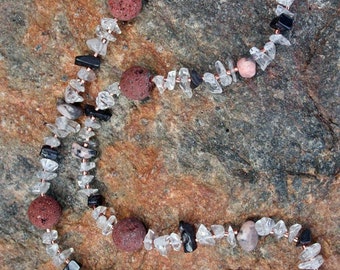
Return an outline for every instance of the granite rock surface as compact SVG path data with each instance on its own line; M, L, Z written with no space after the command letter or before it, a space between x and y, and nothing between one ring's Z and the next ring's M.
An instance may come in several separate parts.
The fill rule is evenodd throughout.
M313 240L321 244L325 263L321 269L338 270L340 246L339 212L340 204L339 179L340 157L339 151L340 119L339 32L339 4L337 0L310 0L295 2L290 9L297 14L294 27L288 36L293 46L278 47L276 60L264 71L259 71L253 79L241 79L218 95L211 95L204 84L195 90L192 100L185 98L179 89L161 94L155 89L148 100L137 102L121 97L112 111L113 118L104 124L97 137L100 144L97 174L94 184L106 198L106 204L114 207L118 218L137 217L160 235L178 232L178 222L182 219L195 225L230 224L237 230L245 220L269 216L276 220L283 219L287 225L298 223L313 230ZM0 269L56 269L46 254L41 238L42 232L30 225L26 212L34 196L27 191L37 180L35 174L39 168L39 153L44 137L50 135L44 123L53 123L58 115L55 105L61 99L68 80L75 78L78 68L73 65L75 55L89 53L85 41L95 36L95 28L102 17L110 16L105 1L0 0L0 166ZM120 23L122 34L110 46L96 81L88 85L84 99L94 105L97 92L119 79L124 70L135 65L146 67L156 74L166 75L171 69L183 67L194 68L201 73L214 71L214 62L231 57L235 62L253 46L261 48L273 32L269 27L276 5L275 1L198 0L144 0L141 14L130 22ZM60 235L58 242L64 249L74 247L73 258L89 269L297 269L299 250L282 238L279 242L272 237L260 238L257 249L247 254L238 247L231 249L225 240L218 241L216 246L200 246L191 254L172 251L164 258L155 251L122 252L115 248L110 237L104 237L96 227L84 200L77 192L77 162L70 154L72 136L62 141L59 177L53 181L50 193L63 206L63 215L56 228Z

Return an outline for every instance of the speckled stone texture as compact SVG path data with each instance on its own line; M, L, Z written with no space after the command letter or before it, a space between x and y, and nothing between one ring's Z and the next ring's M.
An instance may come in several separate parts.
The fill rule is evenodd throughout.
M186 99L179 89L161 95L155 90L149 99L142 102L131 101L123 97L118 100L111 120L104 123L99 135L100 153L95 184L105 197L106 204L115 207L118 219L134 216L160 235L178 232L178 221L183 220L195 225L230 224L237 230L248 218L254 220L266 216L286 221L288 226L298 222L312 229L313 239L321 244L325 263L321 269L338 270L340 241L339 142L340 109L339 104L339 4L337 0L311 0L295 2L290 10L297 13L295 26L289 37L292 47L278 47L276 60L263 72L259 70L255 78L243 80L224 89L224 94L211 95L203 85L196 89L192 99ZM27 190L36 182L35 172L40 168L38 155L45 136L50 135L43 123L53 123L58 114L55 105L62 96L68 80L74 78L79 68L73 65L75 56L89 53L84 41L95 36L94 30L101 17L110 15L105 2L101 0L57 1L24 0L20 1L0 0L0 7L0 170L0 269L55 269L41 242L41 232L29 223L26 213L30 202L35 198ZM119 24L123 32L114 44L110 44L96 82L87 86L86 100L92 105L99 90L120 79L123 70L135 65L146 67L156 74L166 75L169 70L184 66L201 72L214 72L214 62L231 56L235 62L253 46L262 47L272 33L269 24L274 16L275 1L198 0L145 0L142 12L131 22ZM238 247L231 251L226 241L218 241L215 247L199 245L194 253L170 252L167 259L156 252L141 250L130 254L116 249L110 236L104 237L97 228L86 205L87 201L77 194L77 161L70 156L71 143L75 140L72 136L63 141L58 178L53 181L50 193L63 206L63 214L56 228L60 236L58 242L62 248L75 247L73 258L81 263L84 269L297 269L299 250L282 238L279 242L272 237L260 238L257 248L248 254Z

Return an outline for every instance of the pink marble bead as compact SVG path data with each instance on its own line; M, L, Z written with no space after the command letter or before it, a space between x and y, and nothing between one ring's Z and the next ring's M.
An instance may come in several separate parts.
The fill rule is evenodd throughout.
M256 63L250 58L243 58L245 57L238 59L237 65L238 71L241 77L246 78L252 78L256 73Z

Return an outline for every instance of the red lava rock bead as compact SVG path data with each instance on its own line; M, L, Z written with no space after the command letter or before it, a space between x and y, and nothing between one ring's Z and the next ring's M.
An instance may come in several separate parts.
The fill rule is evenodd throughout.
M119 20L126 21L130 20L137 16L141 10L142 6L142 0L109 0L108 2L109 8L112 14L115 18Z
M135 251L139 249L143 246L143 241L146 234L146 230L142 222L135 218L127 218L118 222L113 228L112 235L113 241L117 248L121 250L131 252Z
M58 202L53 198L49 196L44 195L39 197L32 201L28 209L28 216L31 223L36 227L40 229L50 229L58 222L60 218L62 213L62 209Z
M150 72L148 69L138 66L134 66L125 71L122 75L120 82L120 88L123 95L130 99L135 100L142 100L149 96L152 89L152 84L150 80L151 76Z

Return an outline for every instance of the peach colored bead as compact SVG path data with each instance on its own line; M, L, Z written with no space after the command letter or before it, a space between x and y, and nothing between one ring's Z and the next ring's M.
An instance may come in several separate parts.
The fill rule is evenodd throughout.
M256 64L252 59L243 57L238 60L237 65L238 71L241 77L248 78L252 78L256 73Z

